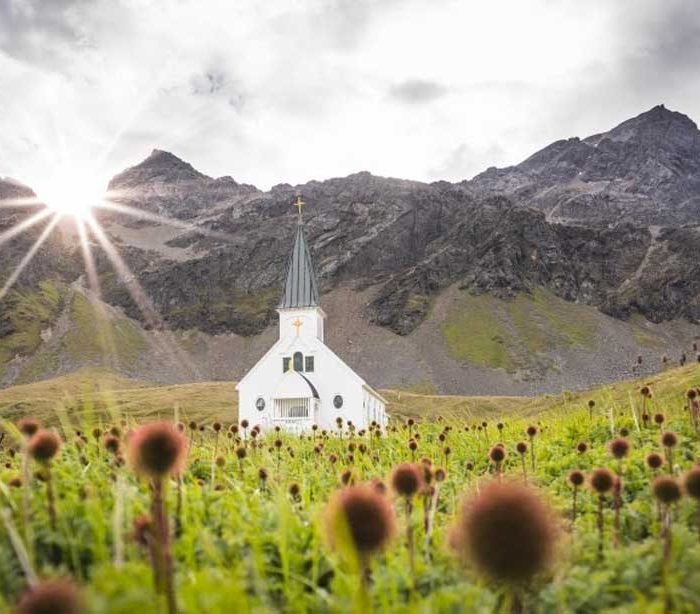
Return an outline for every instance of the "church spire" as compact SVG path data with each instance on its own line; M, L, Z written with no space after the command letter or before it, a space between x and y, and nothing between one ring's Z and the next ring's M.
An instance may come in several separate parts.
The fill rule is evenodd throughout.
M304 236L301 212L304 202L299 196L294 205L298 210L298 222L295 242L288 265L284 292L278 308L314 307L319 305L319 294L310 253Z

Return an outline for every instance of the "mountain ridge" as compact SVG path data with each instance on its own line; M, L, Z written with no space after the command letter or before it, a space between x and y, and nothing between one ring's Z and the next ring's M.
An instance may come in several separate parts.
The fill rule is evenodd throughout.
M347 291L364 298L355 315L358 334L392 345L381 329L410 340L427 327L433 343L449 346L435 314L440 297L454 287L473 296L488 295L506 304L528 295L534 318L548 318L533 299L542 288L551 301L562 299L572 305L587 305L623 321L638 316L653 324L687 320L680 337L660 335L662 351L680 353L678 344L696 337L700 313L700 271L697 262L700 210L700 134L693 120L659 105L603 133L556 141L514 166L486 171L465 182L424 182L375 176L366 171L297 185L278 184L266 192L228 177L210 178L171 153L156 149L144 160L116 175L109 184L113 201L151 216L144 220L116 211L99 211L96 216L169 328L212 336L255 337L272 327L286 262L296 224L291 204L299 194L308 203L304 215L307 236L323 295ZM104 301L147 329L148 324L102 252L95 254ZM550 380L549 364L567 365L559 355L544 360L485 362L487 369L499 364L516 365L515 381ZM460 358L447 350L435 359L454 375L445 386L454 392ZM410 377L400 370L387 368L381 386L410 382ZM520 356L529 345L516 336L509 351ZM490 325L512 327L507 307L495 307L504 320ZM489 342L499 357L503 346L495 334ZM632 336L635 326L631 325L615 334ZM632 342L630 352L645 350ZM462 361L465 374L473 367ZM156 216L175 218L175 224ZM75 250L66 258L79 258Z

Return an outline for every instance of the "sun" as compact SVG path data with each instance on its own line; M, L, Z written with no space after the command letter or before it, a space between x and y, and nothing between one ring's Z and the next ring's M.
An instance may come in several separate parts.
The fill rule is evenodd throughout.
M71 216L78 219L86 219L90 217L93 208L100 205L103 201L105 196L104 184L88 173L68 172L54 173L51 178L37 188L37 196L49 209L63 216Z

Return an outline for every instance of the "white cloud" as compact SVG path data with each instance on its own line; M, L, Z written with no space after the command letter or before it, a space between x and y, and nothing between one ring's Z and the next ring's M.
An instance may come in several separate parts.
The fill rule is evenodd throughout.
M700 116L700 105L695 96L700 78L689 55L697 56L698 19L689 1L624 0L620 2L521 0L474 3L454 0L305 0L289 1L103 0L0 0L0 172L34 185L68 164L105 179L145 157L154 148L168 149L210 175L227 175L264 187L280 182L295 183L363 170L416 179L463 179L491 165L513 164L554 139L598 132L659 102L693 116Z

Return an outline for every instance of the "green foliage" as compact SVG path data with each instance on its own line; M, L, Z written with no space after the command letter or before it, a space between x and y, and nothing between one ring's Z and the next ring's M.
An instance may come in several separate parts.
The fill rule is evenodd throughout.
M146 339L137 324L115 313L107 314L106 308L97 303L92 303L86 295L78 291L72 294L68 308L68 319L65 332L57 343L45 348L43 347L23 365L18 382L22 383L35 381L58 369L62 362L81 364L107 365L133 368L139 361L142 353L146 348Z
M665 563L660 520L644 460L647 453L659 449L659 428L638 424L642 407L667 414L664 428L677 432L680 442L674 452L673 474L680 475L694 464L700 444L683 403L687 388L700 384L700 365L665 371L651 380L653 397L643 402L637 381L578 394L522 402L496 397L476 401L463 397L445 397L443 418L435 417L441 398L394 391L400 402L421 398L425 412L411 431L420 433L418 453L447 468L447 479L441 483L431 543L426 543L420 500L414 515L418 552L415 577L411 576L405 541L405 514L397 501L400 533L384 554L372 561L371 597L376 611L494 612L506 605L505 587L483 583L475 569L463 569L449 548L449 534L463 494L474 494L479 481L494 477L487 450L501 440L509 453L502 467L507 479L524 479L516 442L527 439L524 429L535 420L541 429L534 439L535 471L527 463L528 481L541 489L559 515L562 534L556 568L523 590L525 610L547 613L699 611L700 551L696 502L684 497L672 512L670 559ZM190 431L189 463L180 483L182 498L181 532L173 539L177 594L182 612L346 612L358 608L358 576L354 565L327 545L324 529L324 509L343 469L351 465L360 479L387 478L394 464L410 459L405 423L398 420L378 438L354 434L355 444L364 443L369 450L347 457L350 433L322 435L262 434L259 448L221 432L217 437L198 402L181 403L179 418L185 423L194 418L207 429ZM65 442L52 468L58 518L57 531L50 530L45 482L30 480L31 521L26 525L22 489L8 486L12 478L22 474L22 453L17 431L5 425L8 435L0 453L0 503L27 547L33 567L41 575L70 574L84 586L90 612L162 611L163 604L155 597L147 551L130 537L132 519L150 509L151 488L111 455L91 430L119 423L124 432L143 416L151 394L184 400L186 389L131 382L105 372L92 371L62 382L67 387L61 408L55 415ZM597 555L597 498L585 488L579 492L578 518L571 524L572 491L566 476L573 467L587 471L605 465L623 474L620 545L612 545L613 499L604 500L604 550L601 560ZM0 524L0 608L14 602L27 583L5 525ZM630 455L620 462L611 457L606 443L623 427L629 430ZM172 479L165 490L172 524L178 499L178 482ZM292 500L287 491L292 480L300 484L300 500ZM44 384L43 394L58 397L56 380ZM234 450L247 444L248 455L239 463ZM585 454L577 453L576 444L584 439L590 447ZM269 478L261 484L257 468L267 467ZM279 436L284 442L278 454L271 442ZM215 456L224 456L225 467L214 465ZM586 400L597 402L591 416ZM313 449L321 440L325 446L319 453ZM438 436L451 426L444 442ZM234 418L222 409L216 415ZM9 445L21 450L10 455ZM331 453L342 459L332 464ZM488 427L475 429L485 419Z
M0 304L0 330L8 331L0 339L0 377L8 362L18 355L25 356L32 354L42 343L42 331L51 325L60 312L62 299L66 288L58 282L41 281L36 289L18 290L11 291Z
M474 295L464 292L451 308L441 329L449 351L455 358L481 365L513 371L520 368L551 368L551 363L541 354L560 347L575 346L589 347L594 343L598 316L593 308L564 301L543 288L535 288L531 294L521 293L511 300L504 301L490 295Z

